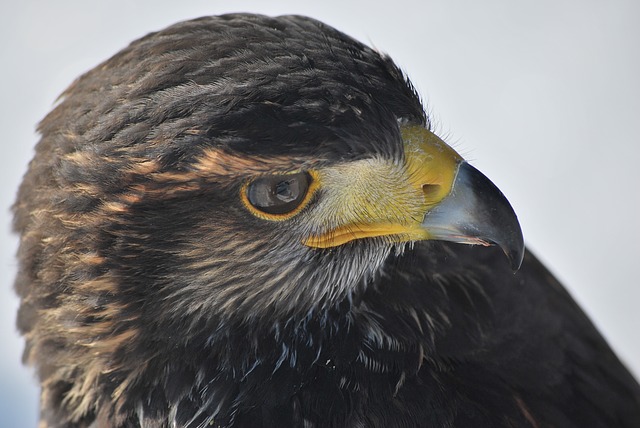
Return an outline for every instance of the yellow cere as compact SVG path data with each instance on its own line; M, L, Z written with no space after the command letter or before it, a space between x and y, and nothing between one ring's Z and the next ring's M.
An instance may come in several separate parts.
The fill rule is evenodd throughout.
M423 190L427 206L433 206L446 197L451 190L457 171L458 165L463 159L458 153L433 133L420 126L407 126L402 128L401 132L404 143L405 155L408 171L411 176L410 180L415 187Z

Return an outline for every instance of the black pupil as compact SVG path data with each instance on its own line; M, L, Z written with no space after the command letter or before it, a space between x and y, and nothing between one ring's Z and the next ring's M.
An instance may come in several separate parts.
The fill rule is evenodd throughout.
M247 196L249 201L253 206L262 211L269 214L286 214L298 207L306 195L310 181L310 177L307 173L301 172L301 173L260 177L250 183L247 189Z
M299 191L298 180L285 180L277 183L275 187L275 196L283 202L290 202L296 199L296 195L300 193Z

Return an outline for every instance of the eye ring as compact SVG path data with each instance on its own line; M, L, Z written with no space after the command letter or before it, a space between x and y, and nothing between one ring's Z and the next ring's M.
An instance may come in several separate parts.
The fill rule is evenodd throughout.
M244 204L253 215L263 219L279 221L288 219L299 213L309 202L318 185L317 174L313 171L299 171L299 172L268 175L259 176L245 183L241 189L241 198Z

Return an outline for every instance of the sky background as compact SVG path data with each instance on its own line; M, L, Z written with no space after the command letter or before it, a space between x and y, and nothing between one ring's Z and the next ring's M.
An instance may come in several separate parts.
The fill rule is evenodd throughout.
M435 0L374 2L370 1L150 1L22 0L0 4L0 91L1 95L0 220L0 335L3 345L0 354L0 413L3 427L35 427L37 416L37 390L32 372L19 364L23 343L15 331L14 320L18 302L12 290L17 240L11 233L9 208L38 138L33 128L50 109L58 95L77 77L139 37L185 19L228 12L247 11L274 15L295 13L313 16L392 56L409 75L425 101L441 135L501 188L518 213L527 243L568 288L637 377L640 372L640 288L637 274L640 252L640 148L637 128L640 123L640 25L640 2L633 0L587 1L568 0L478 1Z

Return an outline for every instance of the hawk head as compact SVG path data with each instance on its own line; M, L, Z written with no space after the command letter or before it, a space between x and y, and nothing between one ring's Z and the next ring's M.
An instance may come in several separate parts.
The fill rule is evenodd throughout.
M366 330L355 326L365 318L372 327L377 321L363 310L363 298L394 265L388 263L418 242L438 240L501 246L516 269L523 257L523 241L515 214L500 191L433 133L415 89L389 58L319 22L299 16L269 17L237 14L183 22L140 39L75 81L39 127L42 136L15 205L17 231L21 234L20 269L16 287L22 299L18 324L27 341L25 361L36 366L42 383L42 419L54 425L86 426L94 420L113 426L148 420L208 423L231 420L242 398L260 390L259 375L273 379L279 394L292 393L306 373L330 348L332 360L349 359L360 342L346 342Z

